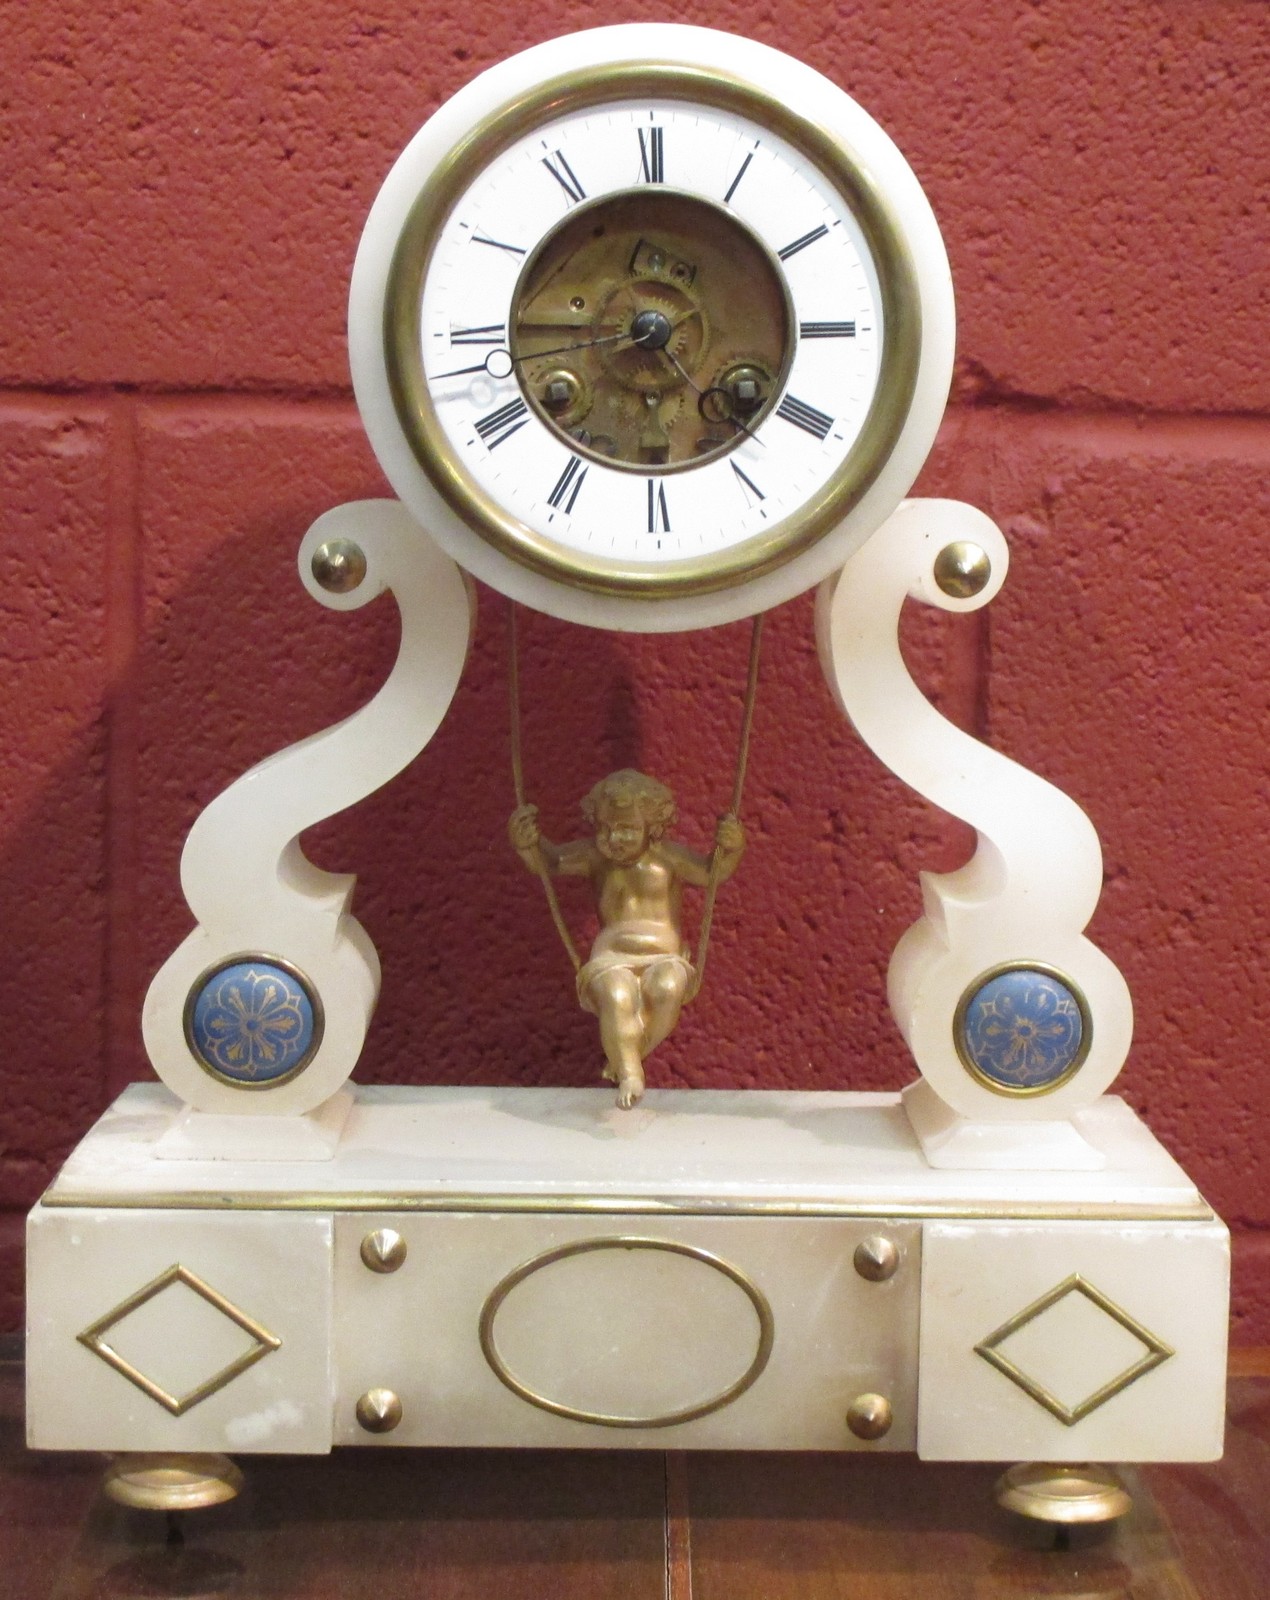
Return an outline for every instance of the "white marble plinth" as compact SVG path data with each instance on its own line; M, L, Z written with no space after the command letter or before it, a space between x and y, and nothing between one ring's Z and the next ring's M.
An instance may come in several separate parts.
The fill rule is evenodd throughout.
M1106 1098L1080 1115L1102 1165L1083 1171L932 1168L898 1094L654 1091L628 1113L601 1089L358 1088L329 1159L297 1160L291 1147L227 1156L223 1136L174 1156L191 1125L178 1099L160 1085L133 1085L86 1136L29 1219L28 1438L33 1447L115 1451L322 1453L333 1445L904 1450L939 1459L1202 1460L1221 1449L1228 1263L1227 1233L1180 1168L1122 1102ZM847 1420L861 1408L889 1426L861 1438Z

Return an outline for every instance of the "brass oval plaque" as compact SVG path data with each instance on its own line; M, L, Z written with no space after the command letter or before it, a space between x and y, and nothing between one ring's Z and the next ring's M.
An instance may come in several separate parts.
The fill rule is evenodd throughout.
M674 1241L634 1236L608 1236L572 1242L534 1257L506 1276L487 1298L480 1321L481 1348L491 1368L509 1390L540 1409L581 1422L615 1428L660 1428L695 1420L729 1404L753 1385L768 1364L774 1338L773 1314L763 1292L738 1267L704 1249ZM605 1388L629 1398L643 1386L692 1381L719 1383L718 1375L705 1372L729 1348L743 1364L739 1372L697 1400L681 1395L663 1410L634 1413L596 1403ZM500 1311L504 1316L504 1345L497 1340Z

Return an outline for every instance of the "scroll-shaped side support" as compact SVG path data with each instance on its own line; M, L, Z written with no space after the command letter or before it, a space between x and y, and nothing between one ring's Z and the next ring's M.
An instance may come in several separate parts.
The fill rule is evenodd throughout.
M302 854L299 833L369 795L403 769L434 736L460 680L472 629L472 601L464 577L397 501L364 501L341 506L320 517L303 540L298 556L301 578L313 597L332 610L354 610L390 588L401 612L401 641L395 666L376 696L349 718L262 761L209 804L191 829L182 855L181 884L198 926L163 965L150 986L142 1013L145 1044L159 1076L196 1111L233 1119L238 1133L224 1141L234 1154L248 1154L252 1126L261 1154L279 1155L286 1138L259 1119L296 1118L331 1100L357 1062L378 993L381 973L374 946L349 909L356 878L321 871Z
M954 873L921 875L925 912L897 944L888 973L892 1011L924 1078L904 1094L910 1119L933 1166L1092 1168L1105 1162L1070 1119L1105 1091L1126 1058L1132 1031L1132 1001L1118 968L1082 934L1102 891L1101 853L1096 833L1084 812L1060 790L957 729L928 703L904 666L897 635L905 596L955 612L977 609L997 595L1009 559L1004 538L990 519L972 507L949 500L906 501L818 596L817 632L823 669L844 713L877 756L921 796L969 823L979 832L975 855Z

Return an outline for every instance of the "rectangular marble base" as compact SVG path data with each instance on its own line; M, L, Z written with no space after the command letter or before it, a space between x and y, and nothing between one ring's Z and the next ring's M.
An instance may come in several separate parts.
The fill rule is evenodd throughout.
M161 1086L133 1085L81 1143L30 1219L29 1422L31 1443L56 1449L316 1452L337 1444L912 1450L935 1459L1185 1460L1220 1454L1227 1295L1227 1234L1182 1171L1122 1102L1108 1098L1082 1115L1082 1131L1105 1157L1098 1171L1063 1172L932 1170L896 1095L652 1091L632 1112L617 1111L606 1089L360 1088L329 1161L163 1159L180 1107ZM401 1419L384 1432L366 1428L384 1408Z

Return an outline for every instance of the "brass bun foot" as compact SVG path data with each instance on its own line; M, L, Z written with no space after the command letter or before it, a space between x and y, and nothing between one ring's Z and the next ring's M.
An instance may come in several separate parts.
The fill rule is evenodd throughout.
M106 1471L103 1483L104 1493L117 1503L133 1508L169 1512L199 1509L226 1502L237 1496L244 1483L242 1472L227 1456L216 1454L130 1453L116 1456Z
M1125 1515L1132 1507L1132 1498L1112 1471L1102 1466L1025 1463L1009 1468L996 1483L996 1501L1005 1509L1040 1522L1069 1525L1107 1522Z

